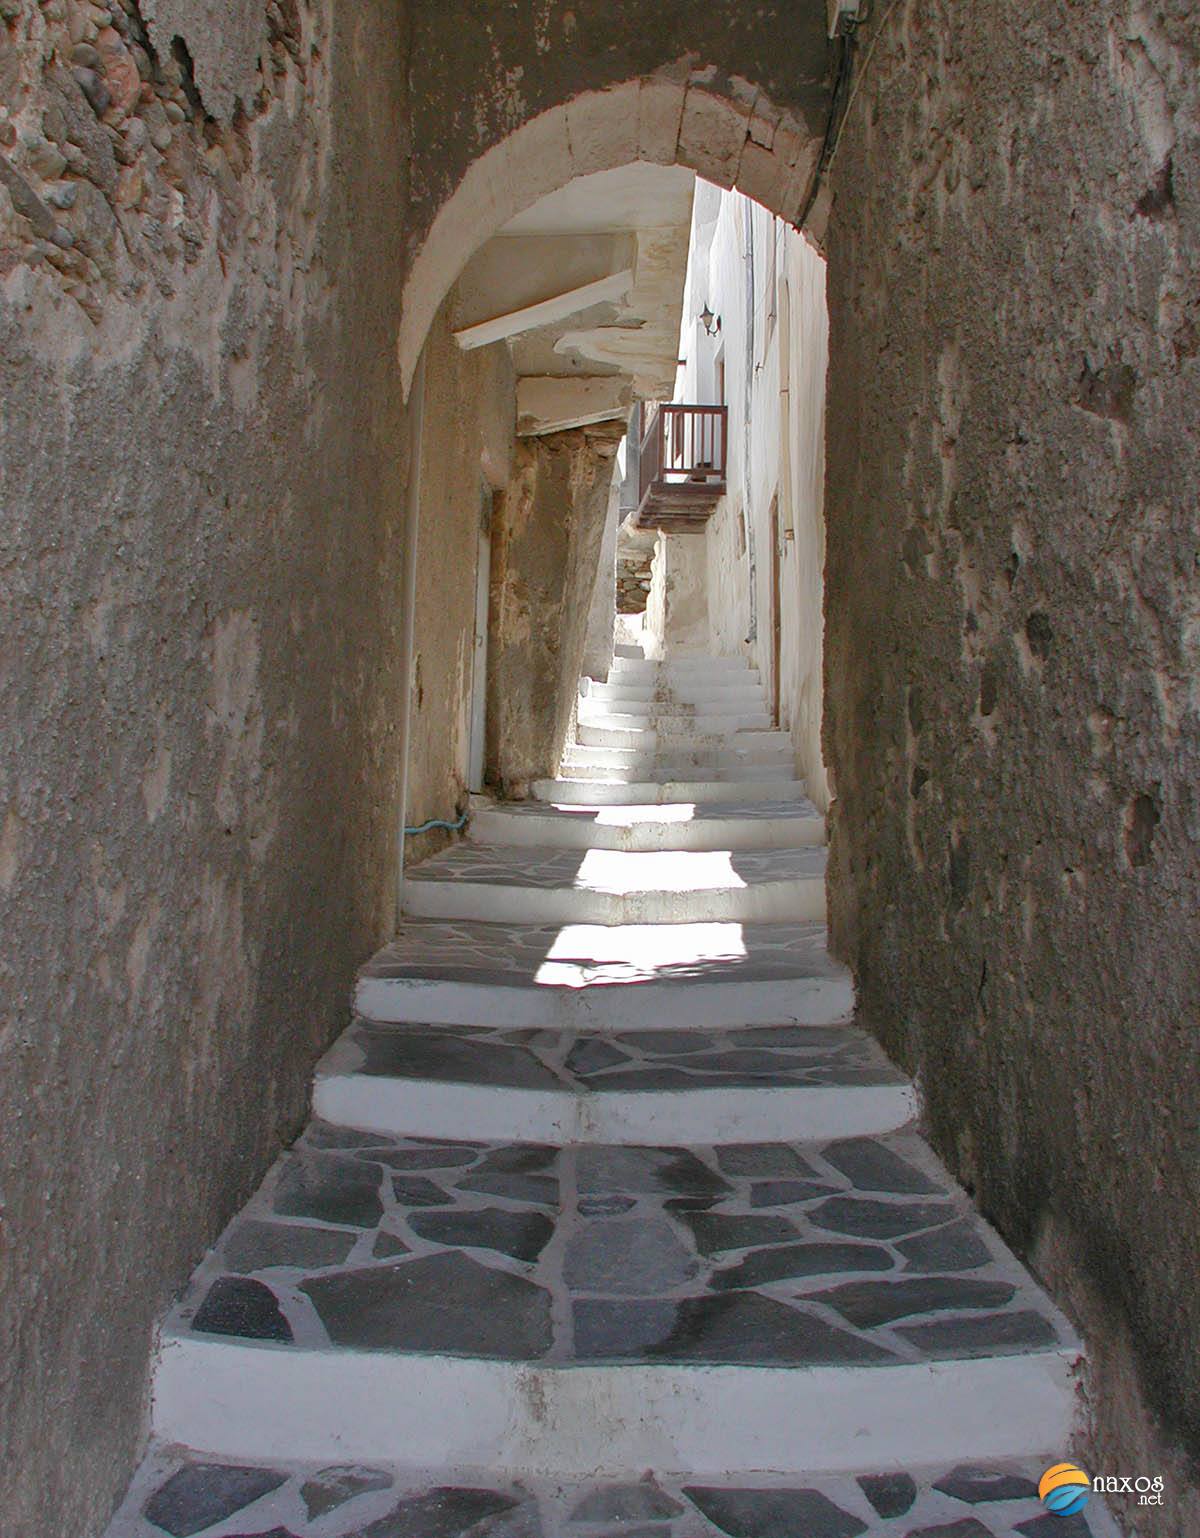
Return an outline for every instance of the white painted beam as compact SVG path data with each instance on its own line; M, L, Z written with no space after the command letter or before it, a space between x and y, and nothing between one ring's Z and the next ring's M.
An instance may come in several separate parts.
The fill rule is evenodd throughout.
M523 308L500 315L454 332L454 337L459 346L467 350L481 347L562 320L595 304L606 302L618 302L626 298L633 287L634 277L632 269L627 268L602 278Z
M530 376L518 378L516 388L516 414L518 436L535 436L607 420L627 418L632 404L632 391L629 379L616 374L580 377Z

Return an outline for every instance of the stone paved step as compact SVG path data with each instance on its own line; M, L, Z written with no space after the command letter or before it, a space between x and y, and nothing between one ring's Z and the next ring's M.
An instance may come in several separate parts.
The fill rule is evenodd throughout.
M562 805L587 806L678 803L705 804L731 802L774 802L802 798L806 792L805 781L783 776L772 779L718 779L663 781L618 779L614 777L598 780L561 776L554 779L534 781L530 787L534 800Z
M741 752L753 749L776 749L789 761L794 757L795 747L789 734L769 728L728 728L692 720L662 723L649 721L638 725L618 726L594 723L590 718L581 718L577 725L576 745L582 747L618 747L647 753L677 751L700 755L720 748Z
M510 1141L613 1143L805 1140L893 1131L915 1115L914 1091L869 1037L852 1027L770 1026L728 1031L650 1030L612 1033L375 1023L359 1019L341 1038L318 1068L313 1110L329 1122L393 1134L445 1137L469 1127L475 1136Z
M1061 1449L1049 1448L1036 1458L877 1471L838 1475L818 1474L785 1480L632 1476L622 1480L572 1482L497 1478L484 1470L420 1470L392 1464L299 1463L227 1464L156 1443L147 1456L106 1538L162 1538L162 1533L210 1538L238 1529L291 1538L780 1538L1070 1538L1118 1538L1118 1529L1095 1496L1079 1518L1049 1516L1037 1498L1037 1482L1045 1468L1061 1460Z
M414 917L533 923L662 924L735 921L750 922L823 920L825 913L825 848L815 847L788 850L640 852L522 848L465 841L406 871L404 913Z
M805 800L738 804L617 806L600 808L572 806L557 807L538 802L498 803L477 796L473 800L468 836L487 843L574 849L689 850L789 849L825 843L825 823L815 806Z
M741 681L732 682L706 681L691 684L678 682L672 686L648 683L592 683L580 695L581 703L672 703L693 705L710 702L715 706L736 706L744 702L761 709L766 704L761 684Z
M381 949L360 974L355 999L361 1016L378 1021L528 1027L557 1026L606 1030L643 1027L700 1028L789 1023L827 1025L847 1020L853 1008L853 990L846 970L829 956L823 924L534 925L412 919L404 923L396 940Z
M637 706L617 705L610 708L593 706L579 710L578 721L580 725L612 730L639 731L648 729L682 733L691 732L707 735L724 735L734 732L772 730L771 720L765 708L741 709L725 713L711 713L711 707L704 707L704 714L674 709L669 711L650 706L640 713Z
M684 763L655 759L626 767L611 765L591 767L584 763L564 761L561 779L632 786L644 784L681 785L708 783L748 785L755 782L776 784L787 775L790 763L763 764L755 763L716 765L705 763ZM638 799L627 794L625 800ZM678 794L671 799L682 799Z
M748 666L745 659L738 657L698 656L679 657L662 660L615 659L608 675L608 682L648 678L655 680L691 680L707 678L759 680L759 670Z
M912 1132L823 1143L613 1147L392 1138L316 1123L279 1163L203 1264L164 1329L153 1394L153 1429L160 1438L241 1458L415 1459L564 1476L645 1468L692 1472L835 1470L874 1464L1017 1456L1067 1444L1076 1426L1073 1376L1080 1354L1069 1327Z
M794 748L790 738L773 742L765 731L733 734L705 734L694 746L673 736L659 744L656 734L649 743L630 746L575 744L568 746L563 759L563 767L620 767L634 770L662 765L689 769L792 765L794 758Z

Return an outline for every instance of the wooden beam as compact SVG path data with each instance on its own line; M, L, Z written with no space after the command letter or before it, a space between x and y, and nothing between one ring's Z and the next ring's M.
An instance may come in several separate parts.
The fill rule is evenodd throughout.
M474 349L566 318L595 304L620 301L626 297L632 289L634 278L632 269L628 268L547 299L475 324L454 332L455 341L464 349Z

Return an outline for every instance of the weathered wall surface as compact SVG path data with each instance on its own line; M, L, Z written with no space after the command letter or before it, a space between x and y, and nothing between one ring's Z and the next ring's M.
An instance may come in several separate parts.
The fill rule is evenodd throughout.
M828 793L821 746L824 529L824 421L827 332L824 261L802 236L739 193L699 184L696 197L681 356L675 398L696 403L718 403L722 394L728 409L727 490L706 527L708 599L713 650L743 657L760 672L767 701L777 706L779 725L792 734L798 768L816 805L826 808ZM707 305L720 320L720 330L710 336L697 317Z
M608 422L517 441L511 483L500 500L493 528L488 668L488 781L507 795L524 795L529 781L554 774L569 729L584 652L587 621L595 584L618 445L626 430L623 422Z
M1196 1471L1200 1456L1197 1001L1200 996L1200 932L1197 927L1200 754L1196 487L1200 480L1200 37L1191 0L1030 7L1015 0L920 0L892 11L834 161L836 197L829 234L832 319L829 428L827 745L838 792L831 888L835 940L854 965L865 1019L920 1077L935 1142L1006 1234L1032 1258L1083 1323L1091 1348L1092 1468L1166 1477L1163 1511L1116 1503L1138 1533L1200 1532Z
M427 343L420 514L406 824L414 827L431 818L453 821L467 807L477 567L481 526L491 524L493 491L507 482L512 459L515 408L512 367L507 347L501 344L466 352L453 343L447 313L451 300L439 316ZM432 830L407 839L406 863L425 858L450 839L446 831Z
M403 13L396 3L240 5L264 47L250 52L198 2L135 6L6 0L0 9L0 549L4 603L0 680L0 1198L0 1380L5 1456L0 1464L0 1524L7 1538L74 1538L100 1530L125 1481L141 1430L152 1332L175 1288L303 1117L311 1063L342 1025L354 967L390 929L397 766L398 636L405 430L394 366L399 284L391 258L405 195Z

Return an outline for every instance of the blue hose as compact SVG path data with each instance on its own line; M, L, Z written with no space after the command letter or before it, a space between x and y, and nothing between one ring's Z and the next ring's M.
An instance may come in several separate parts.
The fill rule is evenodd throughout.
M440 828L449 831L458 831L465 825L468 819L468 813L464 812L456 821L452 822L440 819L432 818L415 827L406 827L402 830L406 836L419 834L435 828Z

